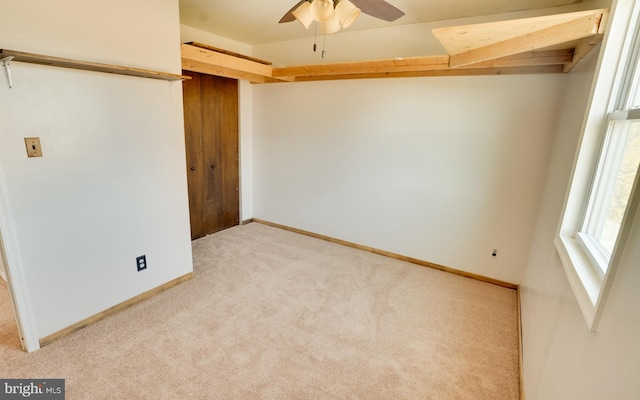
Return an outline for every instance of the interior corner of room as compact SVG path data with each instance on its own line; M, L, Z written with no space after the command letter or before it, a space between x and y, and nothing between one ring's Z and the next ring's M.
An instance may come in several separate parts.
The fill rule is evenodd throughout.
M56 3L6 2L0 27L0 49L5 50L5 66L0 65L0 279L8 281L23 348L30 351L194 277L193 240L242 223L269 225L518 290L522 346L522 395L531 400L629 398L640 395L635 380L640 371L640 336L638 246L628 245L597 333L587 329L553 244L601 52L607 41L607 21L621 0L535 1L502 13L465 13L449 18L386 25L364 14L359 18L369 29L350 28L331 35L315 35L297 22L278 26L278 18L297 1L278 1L278 8L250 16L243 24L269 16L275 26L254 38L246 36L224 18L243 5L213 1L228 12L190 11L196 0L138 1L115 0L99 7L80 0L62 0ZM408 14L425 6L414 0L391 1ZM38 138L41 156L28 157L24 138ZM636 220L629 234L630 244L640 241L640 223ZM474 32L475 44L459 40L467 32Z

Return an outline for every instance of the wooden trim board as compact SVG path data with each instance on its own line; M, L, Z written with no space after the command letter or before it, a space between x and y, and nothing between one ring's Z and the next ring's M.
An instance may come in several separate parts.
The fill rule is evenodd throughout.
M76 323L68 327L40 339L40 347L43 347L59 339L69 335L108 317L155 296L167 290L187 281L193 278L195 273L191 272L182 276L141 294L101 312Z
M187 42L183 44L185 44L210 50L220 53L226 54L235 57L256 62L261 64L268 65L272 65L272 63L268 61L241 54L205 44L198 42Z
M9 57L13 57L11 61L20 62L24 62L43 65L107 73L171 81L180 81L191 78L185 76L168 73L135 68L99 63L82 61L71 59L50 56L23 52L5 49L0 49L0 58Z
M386 251L346 241L283 225L259 219L254 218L253 222L262 224L323 240L334 243L384 256L422 266L450 273L479 281L496 285L510 289L517 290L519 285L483 276L436 264L430 262L409 257Z
M517 315L519 348L519 382L520 396L520 400L525 400L524 375L523 349L522 326L521 298L521 290L519 287L517 290Z

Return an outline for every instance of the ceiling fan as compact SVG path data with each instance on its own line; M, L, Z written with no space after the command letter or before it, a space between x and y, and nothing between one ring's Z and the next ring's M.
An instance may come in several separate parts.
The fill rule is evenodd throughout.
M280 23L285 23L297 20L308 28L313 21L322 22L322 29L324 33L333 33L339 30L340 27L345 28L349 26L357 19L361 12L380 19L391 22L406 14L394 6L383 0L301 0L281 18Z

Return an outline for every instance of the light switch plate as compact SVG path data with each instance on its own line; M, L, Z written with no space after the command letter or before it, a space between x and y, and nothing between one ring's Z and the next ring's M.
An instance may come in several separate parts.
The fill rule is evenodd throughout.
M28 157L42 157L42 151L40 143L40 139L37 137L32 137L30 138L25 138L25 143Z

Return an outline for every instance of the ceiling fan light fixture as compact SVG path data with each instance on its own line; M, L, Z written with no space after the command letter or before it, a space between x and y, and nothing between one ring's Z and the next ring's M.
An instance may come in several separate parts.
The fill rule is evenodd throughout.
M351 1L347 0L340 0L337 5L335 9L335 13L338 17L341 24L343 28L347 28L352 25L355 21L361 14L361 10L354 5Z
M314 16L311 9L311 2L305 1L295 10L292 13L297 20L307 29L310 27L314 20Z
M327 21L322 23L322 33L325 34L331 34L336 32L340 30L341 26L340 20L336 12L333 17Z
M314 19L319 22L326 22L330 20L333 16L335 11L334 9L333 0L313 0L311 4L311 11Z

